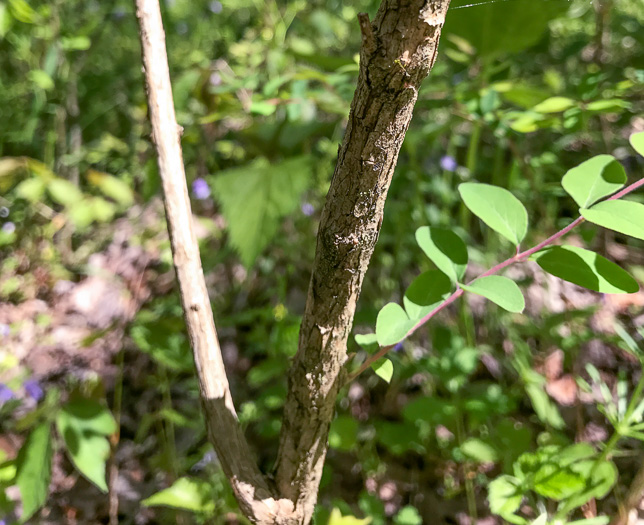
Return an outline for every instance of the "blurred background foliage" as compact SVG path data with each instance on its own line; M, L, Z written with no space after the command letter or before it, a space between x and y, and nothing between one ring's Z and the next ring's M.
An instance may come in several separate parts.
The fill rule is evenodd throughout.
M0 0L0 387L0 437L12 444L0 448L0 521L46 506L40 524L74 518L79 523L98 523L115 513L123 523L243 523L204 435L192 362L173 280L155 157L150 141L136 21L131 2ZM207 279L239 415L266 471L275 455L290 355L294 355L315 245L316 227L342 136L358 72L358 11L376 12L378 2L323 0L164 0L162 8L187 175ZM415 276L431 267L417 249L412 233L422 225L452 227L471 247L470 258L481 266L492 263L509 248L472 219L458 199L457 184L472 180L508 187L528 208L535 241L559 228L577 213L558 183L565 171L597 153L613 153L633 178L641 176L644 163L626 144L631 132L644 130L644 6L640 0L506 0L477 5L453 0L443 33L438 62L423 87L392 184L381 235L363 289L356 318L356 333L372 331L379 308L400 298ZM440 320L443 326L419 335L393 356L396 371L389 386L369 372L341 395L315 523L363 523L350 515L363 515L374 524L467 523L490 514L485 502L487 483L537 444L572 443L590 423L603 428L595 410L569 406L547 390L565 372L580 373L587 348L604 356L605 373L642 370L621 354L625 339L597 328L598 297L549 284L548 290L533 293L529 317L503 315L495 308L466 303ZM627 240L589 228L579 234L643 278L642 257ZM19 447L24 444L53 461L53 472L33 472ZM641 302L610 310L632 328L641 322ZM52 478L31 500L10 489L33 482L32 476ZM555 348L564 351L557 373L548 375L542 365ZM92 329L75 340L59 329L77 323ZM526 285L544 280L528 270L520 277ZM44 366L53 349L59 366ZM117 494L118 509L101 491ZM350 352L363 352L351 339ZM110 301L115 279L118 298Z

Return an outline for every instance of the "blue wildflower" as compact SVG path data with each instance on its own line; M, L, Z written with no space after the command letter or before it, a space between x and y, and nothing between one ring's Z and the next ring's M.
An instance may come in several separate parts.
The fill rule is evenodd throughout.
M192 184L192 189L194 197L199 200L204 200L210 197L211 192L207 182L202 178L196 178Z
M11 234L15 232L16 228L15 224L12 222L7 222L1 227L2 232L9 234Z
M314 206L310 203L306 202L302 204L301 209L302 213L307 216L309 217L313 215L315 211L315 210Z
M2 383L0 383L0 405L14 398L15 396L12 390L6 385Z
M449 155L446 155L440 158L440 165L442 169L446 171L453 172L458 168L458 164L455 158Z
M221 13L223 9L223 7L222 3L216 0L214 0L209 3L209 9L212 13L217 14Z
M403 342L401 341L394 346L393 350L394 352L398 352L402 350L403 348Z
M44 396L44 392L42 388L38 382L34 379L27 379L23 384L24 389L28 396L29 396L37 402L41 400Z

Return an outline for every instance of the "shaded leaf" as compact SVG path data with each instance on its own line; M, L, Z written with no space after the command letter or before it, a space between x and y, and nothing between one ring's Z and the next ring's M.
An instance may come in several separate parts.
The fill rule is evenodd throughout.
M486 184L476 183L461 183L458 188L464 202L473 214L480 218L483 222L516 245L520 244L527 232L528 217L525 207L511 192L503 188Z
M436 270L430 270L417 277L411 284L406 291L403 301L405 309L410 319L420 319L430 312L437 306L444 301L452 289L452 284L449 278L443 272Z
M144 506L161 506L187 510L192 512L209 514L215 511L215 507L212 486L207 482L198 478L183 477L174 482L171 486L152 495L141 502Z
M460 284L462 290L480 295L486 298L510 312L519 313L523 311L525 307L525 301L521 291L516 283L512 280L502 276L492 275L477 279L469 285Z
M44 423L34 428L20 450L17 460L16 482L20 491L23 508L21 519L22 523L26 521L47 501L49 484L51 477L52 448L50 427L49 423Z
M598 155L569 170L562 180L562 186L581 208L587 208L602 198L612 194L624 186L627 179L623 166L611 155Z
M376 332L378 343L382 346L394 345L404 339L409 331L415 324L414 320L411 321L401 306L395 303L389 303L381 309L378 315L376 323Z
M610 200L596 204L593 208L579 210L583 217L590 222L595 224L618 232L629 236L644 240L644 204L631 201L615 200Z
M423 251L432 262L436 265L438 269L449 277L452 281L456 282L462 279L467 267L468 258L467 249L465 244L458 235L449 230L438 228L422 227L417 230L415 235L418 244Z
M332 448L344 451L349 451L353 449L357 443L358 423L355 419L349 416L338 416L332 421L329 432L329 446Z
M594 291L605 293L633 293L639 291L639 285L627 272L614 263L591 251L572 246L553 246L535 254L532 259L540 265L542 269L551 274L562 279Z

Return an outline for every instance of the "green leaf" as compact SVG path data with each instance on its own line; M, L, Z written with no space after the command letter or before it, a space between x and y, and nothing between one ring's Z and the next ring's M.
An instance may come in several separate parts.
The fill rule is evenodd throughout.
M376 334L379 345L383 346L387 346L395 344L403 340L409 331L415 325L415 320L410 320L401 306L395 303L389 303L379 311L376 323Z
M569 98L557 96L551 97L541 102L534 107L533 110L540 113L555 113L562 112L574 106L575 106L575 101Z
M644 240L644 204L631 201L615 200L610 200L596 204L593 208L579 210L583 217L590 222L595 224L618 232L633 237Z
M141 502L145 506L161 506L181 509L197 513L208 514L212 514L215 509L213 490L209 483L201 479L188 477L183 477L174 482L171 486L154 494Z
M644 130L643 132L635 133L631 135L629 139L630 143L634 150L642 156L644 156Z
M52 199L57 203L67 207L73 206L82 201L83 195L76 185L64 179L58 178L54 178L47 183L47 189Z
M608 525L610 522L610 518L607 516L601 516L599 517L591 518L574 521L567 524L569 525Z
M374 345L378 343L376 334L375 333L371 334L355 334L354 338L357 344L363 347Z
M602 198L612 194L622 188L627 180L626 174L622 165L612 155L598 155L569 170L562 180L562 186L581 208L587 208Z
M550 20L566 12L568 6L566 2L517 2L489 3L471 6L472 0L453 0L450 6L444 31L445 35L455 34L465 39L473 45L480 56L494 56L503 53L517 53L536 43L547 28ZM454 9L459 7L468 7L463 9ZM503 28L502 32L497 30Z
M551 274L562 279L594 291L605 293L633 293L639 291L639 285L627 272L614 263L591 251L572 246L554 246L536 253L531 259L537 262L542 269Z
M544 423L556 429L564 428L565 424L555 404L550 399L544 390L542 385L532 383L525 386L526 392L539 419Z
M452 281L456 282L462 279L467 267L468 259L468 255L466 246L459 236L449 230L438 228L422 227L417 230L415 235L418 244L423 251L439 270L448 276Z
M360 519L353 516L343 516L338 508L334 508L330 515L329 520L327 525L369 525L373 519L369 518Z
M521 291L516 283L510 279L505 277L494 275L483 277L477 279L468 285L460 284L461 288L466 291L480 295L486 298L510 312L518 313L523 312L525 305L525 301Z
M534 477L534 490L539 494L547 498L557 501L568 498L581 490L585 487L585 481L584 477L567 469L561 468L558 464L552 463L546 463L539 468Z
M422 518L419 513L417 509L413 506L407 505L400 510L394 517L394 525L422 525Z
M117 429L115 420L110 412L102 405L95 400L87 399L71 401L63 406L57 416L56 421L57 429L63 440L72 461L77 469L90 481L103 491L108 492L105 477L105 465L110 453L110 445L106 437L114 433Z
M431 270L422 274L415 279L408 288L403 299L403 303L406 311L410 319L418 320L425 316L446 299L452 288L452 284L449 278L443 272L436 270Z
M28 74L29 79L39 88L45 91L53 89L55 85L53 80L49 74L45 71L40 69L33 69Z
M30 202L34 203L42 199L45 189L45 182L40 178L32 177L21 182L15 187L15 192L17 196Z
M503 188L486 184L476 183L461 183L458 188L465 205L488 226L518 246L527 233L528 216L524 205L510 192Z
M372 368L377 375L386 382L390 383L394 371L393 364L390 359L384 358L377 361L371 365Z
M33 429L21 448L17 460L16 482L20 491L23 508L21 522L27 521L44 504L47 499L51 473L52 447L50 425L45 422Z
M524 492L518 479L508 475L502 475L490 483L488 487L488 499L491 512L500 516L506 519L515 512L517 511L524 497Z
M105 195L113 199L119 204L123 206L131 206L134 202L134 195L132 190L128 184L122 180L111 175L94 170L90 170L87 176L89 181L94 185Z
M353 418L349 416L338 416L332 421L329 432L329 446L332 448L344 451L349 451L353 449L357 442L357 436L359 428L358 422Z
M496 449L489 444L478 438L469 438L460 447L461 451L468 457L480 463L489 463L497 461L498 455Z
M226 219L231 243L239 253L242 261L246 267L252 266L257 257L270 242L276 233L283 217L291 213L298 207L302 194L309 185L311 178L311 160L309 156L301 156L272 165L261 159L246 166L225 171L211 179L216 198L222 205L223 214Z

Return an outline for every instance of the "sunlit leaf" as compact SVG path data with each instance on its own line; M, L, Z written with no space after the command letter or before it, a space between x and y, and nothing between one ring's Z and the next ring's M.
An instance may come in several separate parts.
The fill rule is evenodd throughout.
M50 423L43 423L33 429L20 450L17 460L16 482L20 491L23 508L21 519L22 523L26 521L47 501L49 484L51 477L51 469L52 451Z
M643 132L635 133L630 136L629 140L633 149L642 156L644 156L644 130Z
M488 499L491 512L500 516L506 519L510 515L517 511L523 499L524 495L520 482L518 479L508 475L502 475L490 483L488 487Z
M57 203L67 207L73 206L83 200L83 194L76 185L69 181L61 178L55 178L47 182L47 189L52 199Z
M371 365L372 368L377 375L386 382L390 383L393 373L394 369L393 364L390 359L384 358L377 361Z
M644 204L631 201L615 200L610 200L596 204L591 208L579 210L583 217L590 222L595 224L629 236L644 240Z
M622 188L627 179L624 169L616 159L610 155L598 155L569 170L562 180L562 186L581 208L587 208L602 198L611 194Z
M520 244L527 232L528 217L525 207L511 192L503 188L486 184L476 183L461 183L458 188L465 205L488 226L516 245Z
M551 97L541 102L534 107L533 110L540 113L555 113L562 112L574 106L575 106L575 101L569 98L558 96L554 96L556 97Z
M591 290L603 293L633 293L639 290L638 282L624 270L617 265L598 254L582 248L571 246L554 246L536 253L532 258L547 272L562 279Z
M360 519L353 516L343 516L338 508L334 508L330 515L329 520L327 525L369 525L373 519L369 518Z
M378 343L382 346L394 345L404 339L409 331L414 326L415 321L410 319L401 306L395 303L389 303L382 308L378 315L376 323L376 332Z
M145 506L161 506L175 508L189 511L197 513L210 514L215 510L214 496L212 486L207 482L197 478L183 477L174 482L171 486L154 494L141 502Z
M510 312L519 313L523 311L525 307L525 301L522 293L517 284L511 279L505 277L494 275L477 279L469 285L460 284L462 290L480 295L486 298Z
M468 255L466 246L459 236L449 230L438 228L422 227L417 230L415 235L418 244L423 251L437 267L442 272L448 276L452 281L456 282L462 279L467 267L468 259Z
M468 457L479 463L490 463L496 461L498 458L498 454L495 448L481 439L475 438L469 438L460 446L460 450Z
M400 510L394 517L394 525L420 525L424 522L417 509L413 506L407 505Z

